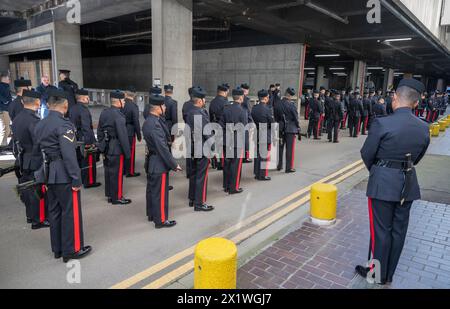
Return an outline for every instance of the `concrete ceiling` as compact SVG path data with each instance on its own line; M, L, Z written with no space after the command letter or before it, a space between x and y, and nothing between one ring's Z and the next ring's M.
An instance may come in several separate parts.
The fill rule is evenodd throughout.
M0 10L13 11L17 11L21 12L26 10L35 5L39 4L43 2L42 0L2 0L0 3Z

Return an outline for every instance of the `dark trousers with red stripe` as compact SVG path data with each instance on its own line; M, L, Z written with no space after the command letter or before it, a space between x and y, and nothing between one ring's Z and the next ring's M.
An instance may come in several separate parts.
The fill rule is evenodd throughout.
M405 241L409 222L410 210L413 202L406 202L401 206L399 202L389 202L369 198L369 214L371 235L370 244L370 252L371 258L380 262L380 277L382 281L389 281L391 282L398 264Z
M270 160L271 143L267 145L263 144L262 145L258 145L257 154L257 156L254 162L254 173L256 178L259 178L268 177L268 167ZM261 150L261 147L265 147L263 148Z
M225 183L224 187L227 192L232 192L237 191L240 187L243 160L245 156L244 150L234 149L234 157L225 159L224 178Z
M48 199L49 217L50 227L51 245L53 253L62 253L63 257L79 251L84 247L83 228L81 206L81 196L80 191L76 192L72 190L71 184L53 184L48 186Z
M21 200L25 203L26 209L26 214L27 218L31 219L33 224L38 224L44 222L48 216L48 202L46 196L46 191L45 186L39 186L38 188L30 189L26 191L21 194ZM29 181L34 180L33 171L28 170L24 170L20 179L20 183L28 182Z
M350 137L358 137L360 129L361 123L360 117L356 116L351 116L349 119L349 125Z
M91 186L97 182L96 160L96 154L90 153L86 156L88 157L83 157L79 158L79 160L81 171L82 180L84 187L88 187Z
M131 157L125 161L125 174L127 175L131 175L131 176L135 175L135 166L136 146L136 136L130 136L128 137L131 148Z
M188 196L190 201L194 201L194 205L200 206L206 203L207 195L208 170L210 162L209 158L204 157L200 158L195 158L191 160L191 169L189 181L189 192Z
M156 224L161 224L168 220L168 205L169 201L168 178L168 172L161 174L147 174L146 201L146 213L149 219Z
M279 145L279 152L278 169L281 170L283 166L284 147L285 149L286 147L286 165L285 170L287 171L294 168L295 154L296 134L289 133L285 133L284 139L284 143Z
M331 141L338 142L339 140L339 129L341 122L340 120L330 119L329 118L327 123L328 127L327 129L328 135L328 140Z
M305 120L308 120L309 118L310 108L309 104L306 104L305 107Z
M105 176L105 196L112 199L112 201L116 201L123 198L123 180L124 160L124 155L116 156L109 156L109 154L104 162Z
M341 129L345 130L347 126L348 112L344 112L344 117L342 121L341 128Z
M319 124L319 118L313 117L311 117L309 121L308 127L308 131L307 132L309 137L314 136L314 138L318 138Z
M369 121L369 116L367 115L368 116L364 116L361 118L362 126L361 124L362 129L361 133L362 135L366 135L368 129Z

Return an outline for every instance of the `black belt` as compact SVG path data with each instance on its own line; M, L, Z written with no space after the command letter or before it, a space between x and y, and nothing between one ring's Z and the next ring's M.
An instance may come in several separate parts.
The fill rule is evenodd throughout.
M53 155L47 155L47 158L49 162L51 162L61 160L63 159L61 154L57 154Z
M397 161L383 160L379 159L375 164L377 166L403 170L406 169L407 165L407 162L403 161Z

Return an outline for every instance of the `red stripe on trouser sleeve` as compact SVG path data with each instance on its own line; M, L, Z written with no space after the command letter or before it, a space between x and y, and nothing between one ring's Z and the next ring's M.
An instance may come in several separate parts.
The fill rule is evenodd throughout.
M130 165L130 174L133 175L134 175L135 156L136 142L136 138L134 135L132 142L131 154Z
M161 187L161 192L160 203L161 221L163 224L166 220L165 213L165 204L166 182L166 173L164 173L162 174Z
M374 229L373 214L372 203L372 199L370 198L368 198L368 204L369 216L370 226L371 244L371 248L372 258L374 257L375 245L375 234Z
M210 163L210 160L208 160L208 164L207 165L205 177L203 186L203 190L202 199L203 203L206 203L207 189L208 172L209 167Z
M89 184L92 185L94 181L93 180L93 155L91 154L89 154L88 158L89 170L88 168L89 174Z
M240 183L240 179L242 166L243 157L243 153L242 151L239 161L236 181L236 191L239 190Z
M265 175L267 177L268 177L268 173L269 167L271 156L271 144L269 144L268 147L268 152L266 160Z
M73 204L73 208L74 228L74 252L76 252L80 251L80 228L79 221L80 223L79 212L79 207L78 192L74 191L72 191Z
M39 211L40 223L42 223L45 219L45 200L44 195L46 192L46 188L43 184L41 188L43 197L40 199L39 206Z
M366 132L367 129L369 117L367 116L365 118L364 125L364 129Z
M296 141L296 137L294 134L293 138L293 142L291 152L292 157L291 160L291 169L293 169L295 164L295 151Z
M361 119L359 119L358 122L357 131L357 135L359 135L361 126Z
M124 156L122 155L120 155L119 171L118 176L118 198L119 200L122 199L123 195L123 164Z

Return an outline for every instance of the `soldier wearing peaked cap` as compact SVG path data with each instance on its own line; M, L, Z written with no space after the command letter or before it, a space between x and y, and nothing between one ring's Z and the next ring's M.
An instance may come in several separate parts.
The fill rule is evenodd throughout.
M322 106L319 100L320 93L318 90L314 90L313 93L313 97L310 101L310 109L309 118L308 131L307 133L309 138L313 135L315 140L320 140L319 134L320 126L320 119L322 112L323 114Z
M252 112L252 116L257 128L257 156L254 163L254 169L255 179L263 181L268 181L272 179L268 175L268 170L270 158L270 152L272 148L272 141L271 128L274 121L271 108L268 106L269 102L269 94L267 90L262 90L258 92L259 104L253 107Z
M129 88L125 93L125 105L123 109L123 114L125 115L127 132L130 148L130 159L125 161L125 168L124 172L127 178L134 177L139 177L140 173L136 171L135 165L136 149L136 141L141 141L142 139L140 122L139 117L139 108L135 102L135 97L136 91L133 86Z
M248 123L253 123L253 120L251 115L250 104L250 100L249 96L250 86L245 83L241 85L241 88L244 92L244 102L242 103L242 107L247 113L248 119ZM243 162L246 163L251 163L252 161L250 157L250 132L247 131L245 137L245 158Z
M217 90L217 95L210 103L209 109L210 121L214 123L219 123L224 111L225 106L228 104L228 89L227 85L223 84L222 85L218 85ZM223 170L224 162L224 158L223 151L220 151L220 160L216 157L212 158L212 167L218 170Z
M146 162L145 167L147 175L146 204L146 211L148 220L154 222L156 228L169 228L176 225L176 221L170 221L168 213L169 195L169 190L168 179L170 171L181 171L181 169L173 157L170 151L170 146L167 139L167 129L164 122L160 120L165 114L166 110L164 97L160 95L150 95L150 107L149 114L143 126L143 135L147 145Z
M70 75L71 71L66 69L61 69L63 70L59 70L59 79L58 88L63 89L67 94L69 105L69 111L76 103L76 93L79 88L78 84L70 79Z
M12 124L13 138L15 153L17 160L17 165L20 169L21 176L18 183L23 183L34 180L34 172L38 170L42 165L42 156L38 149L36 142L35 128L40 119L36 113L40 105L40 93L24 89L23 94L23 102L24 108L15 118ZM34 190L27 190L21 194L21 200L25 203L26 209L27 222L32 223L32 229L38 229L50 226L47 220L48 212L48 206L45 186L41 185Z
M105 195L108 199L108 202L114 205L123 205L130 204L132 200L124 198L123 191L123 178L124 164L125 160L129 160L131 156L125 117L122 112L125 102L125 96L123 92L117 91L110 92L111 107L103 110L100 116L97 133L99 144L99 149L104 155L105 181Z
M424 90L424 84L414 79L403 79L399 84L392 104L394 112L392 116L375 119L366 141L361 151L362 158L370 173L367 191L371 231L370 244L370 261L368 267L356 266L357 273L364 277L378 274L380 279L379 284L391 283L404 245L407 232L410 211L413 201L420 199L420 190L414 165L418 164L425 154L430 143L429 128L427 124L413 115L412 111L419 102L420 95Z
M206 204L207 200L208 169L209 167L210 161L206 154L203 151L205 144L207 143L211 136L204 133L204 127L209 124L209 117L208 113L205 109L206 102L205 98L207 93L200 87L194 87L192 90L192 99L193 105L187 117L187 124L189 125L191 132L191 169L189 177L189 206L194 208L195 211L210 211L214 209L214 207ZM196 140L198 136L201 140Z
M333 98L330 100L329 107L327 123L328 140L330 142L339 143L339 129L344 115L343 114L340 98L341 94L337 91L333 91Z
M162 93L162 89L157 86L154 86L150 88L149 94L152 95L161 95ZM143 116L145 120L146 119L147 119L149 115L149 113L151 106L150 104L146 104L144 108Z
M78 141L84 143L77 148L77 155L79 164L81 169L82 181L85 188L92 188L100 186L101 184L97 182L97 168L96 170L97 154L95 148L96 140L93 128L92 117L89 108L89 94L87 90L83 89L79 89L76 93L77 104L72 107L69 112L69 118L76 128L76 136Z
M71 259L78 259L85 256L91 251L91 246L84 246L83 228L81 206L81 190L82 183L80 169L77 161L75 128L68 118L63 118L68 109L67 93L59 90L52 90L49 94L49 105L50 111L48 117L36 124L35 133L39 150L45 155L42 167L44 177L35 180L41 183L46 184L48 188L48 206L50 227L51 245L55 258L63 257L63 261L67 262Z
M29 90L30 86L32 85L30 80L19 79L14 82L14 84L16 91L17 97L10 103L8 108L9 114L11 121L14 121L14 119L23 109L23 100L22 95L24 90Z
M187 124L187 118L190 112L193 108L194 106L194 102L192 98L192 94L193 90L196 87L192 87L188 89L188 92L190 99L183 104L182 109L182 115L184 123ZM189 180L190 176L192 163L192 159L188 154L186 157L186 176Z
M165 104L166 108L165 117L164 116L166 123L172 143L175 139L175 135L172 135L172 129L177 123L178 125L178 102L172 98L174 92L174 88L175 87L170 84L164 86L165 100Z

